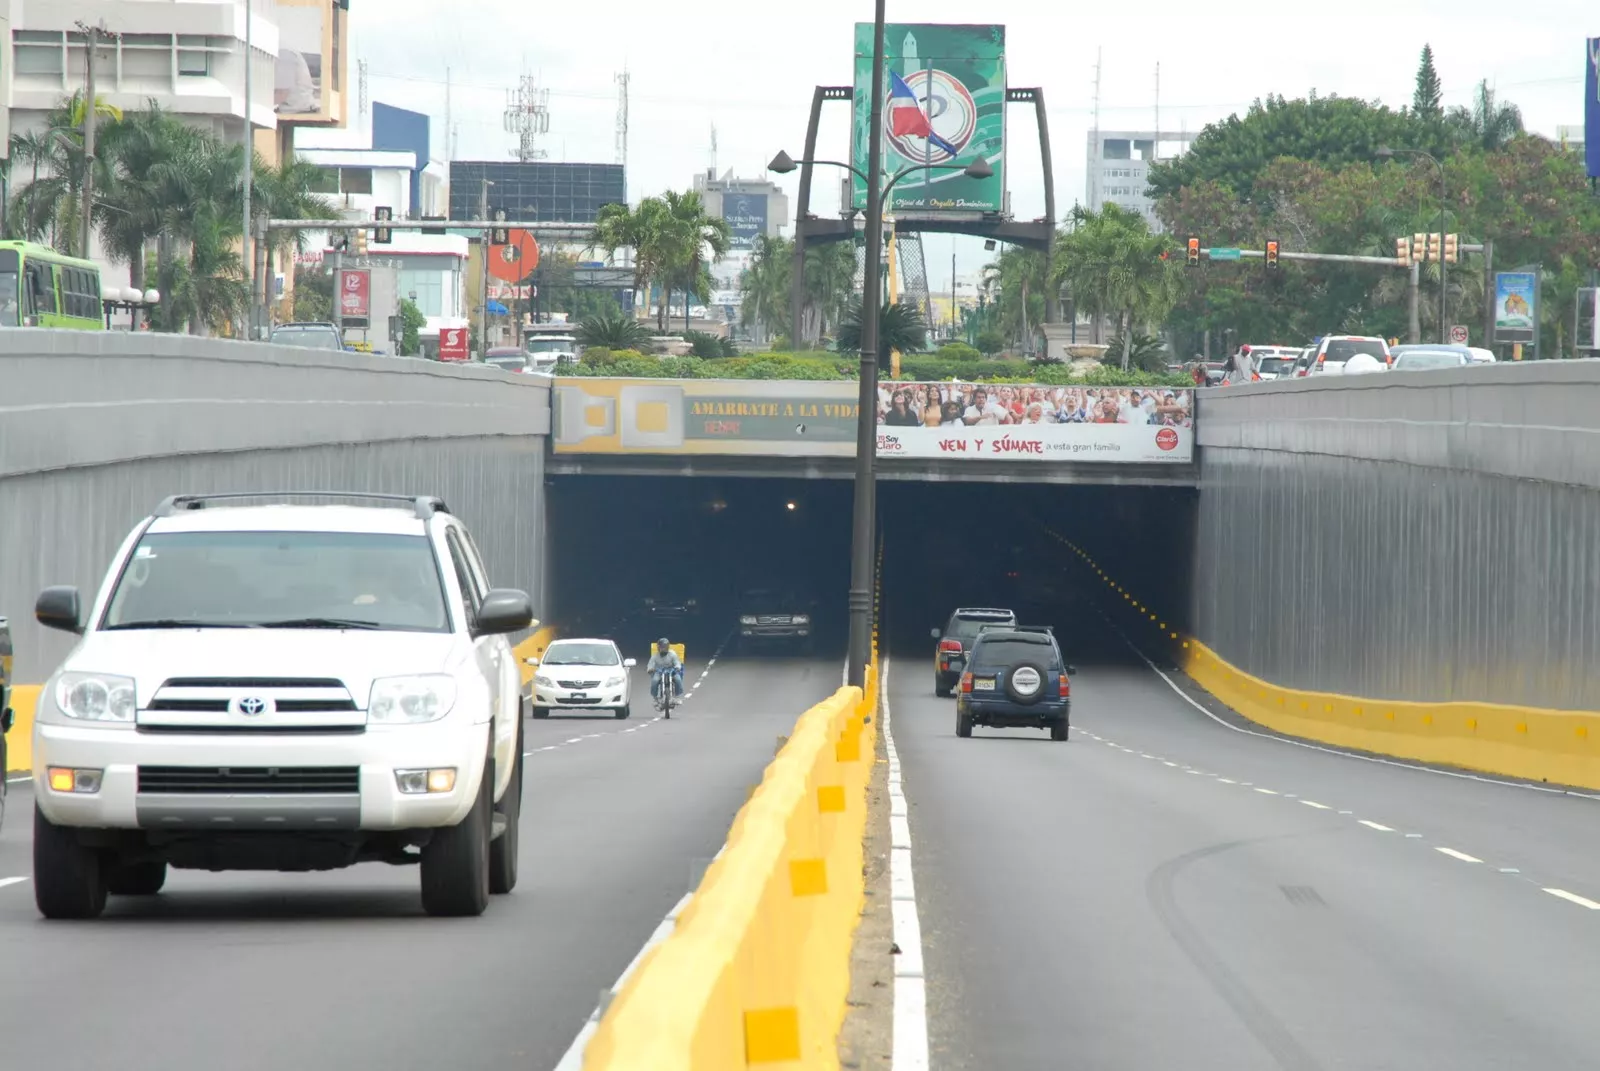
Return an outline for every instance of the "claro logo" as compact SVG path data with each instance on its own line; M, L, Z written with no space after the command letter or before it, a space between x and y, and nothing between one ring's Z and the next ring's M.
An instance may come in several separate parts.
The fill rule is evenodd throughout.
M900 452L905 448L897 436L880 433L877 437L877 450L882 453L895 453Z
M1156 444L1162 451L1171 451L1177 448L1179 441L1179 436L1176 430L1169 428L1162 428L1156 435Z

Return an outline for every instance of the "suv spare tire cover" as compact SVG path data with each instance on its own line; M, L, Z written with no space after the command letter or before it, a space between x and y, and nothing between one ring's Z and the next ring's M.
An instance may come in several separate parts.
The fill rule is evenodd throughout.
M1030 705L1040 700L1044 694L1045 675L1042 667L1034 663L1020 663L1007 672L1005 684L1006 690L1013 700L1021 704Z

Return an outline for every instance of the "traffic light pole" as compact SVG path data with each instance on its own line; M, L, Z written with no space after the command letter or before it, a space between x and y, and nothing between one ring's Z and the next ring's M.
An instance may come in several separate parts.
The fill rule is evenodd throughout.
M1379 265L1393 267L1409 267L1412 261L1402 258L1359 255L1290 252L1281 250L1278 254L1279 260L1290 261L1324 262ZM1265 259L1265 252L1261 250L1239 249L1238 253L1239 259ZM1457 247L1460 253L1478 253L1484 250L1484 245L1463 244ZM1211 261L1209 250L1201 249L1201 260ZM1216 261L1222 263L1232 262L1234 258L1230 256L1227 261Z

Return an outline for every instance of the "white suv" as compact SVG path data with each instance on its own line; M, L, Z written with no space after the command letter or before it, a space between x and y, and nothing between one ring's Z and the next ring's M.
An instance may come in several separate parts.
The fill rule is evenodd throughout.
M419 864L422 904L433 915L481 915L491 893L509 892L516 882L522 772L520 671L506 636L534 625L528 594L491 588L470 534L438 499L362 494L316 495L372 505L291 505L306 494L174 496L125 539L86 617L74 587L48 588L35 605L38 622L82 637L39 697L33 738L34 886L38 910L48 918L88 918L102 912L107 894L152 895L161 889L169 866L209 870L324 871L366 861Z
M551 709L609 709L617 719L627 719L631 712L631 683L629 671L637 665L636 659L622 657L615 642L607 639L563 639L552 643L541 658L530 657L525 661L537 669L533 682L532 717L547 717Z

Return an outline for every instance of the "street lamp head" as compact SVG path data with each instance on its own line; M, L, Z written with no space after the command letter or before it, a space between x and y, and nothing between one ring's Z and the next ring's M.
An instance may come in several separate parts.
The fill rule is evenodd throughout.
M993 169L985 157L980 156L975 159L964 169L963 173L966 177L976 179L986 179L992 177L994 173Z
M785 151L780 151L767 166L770 171L780 174L789 174L796 170L798 165Z

